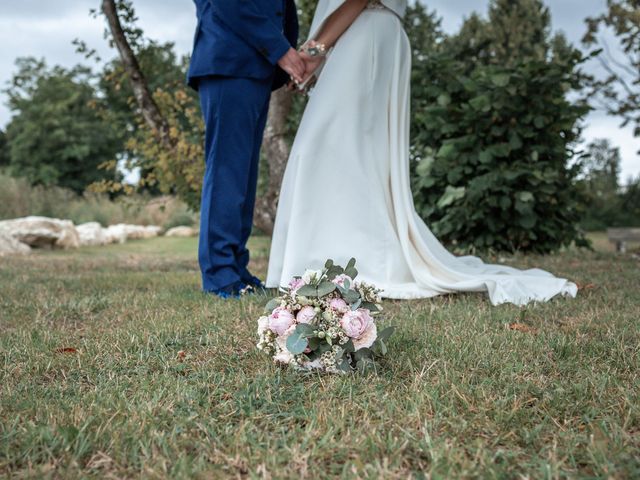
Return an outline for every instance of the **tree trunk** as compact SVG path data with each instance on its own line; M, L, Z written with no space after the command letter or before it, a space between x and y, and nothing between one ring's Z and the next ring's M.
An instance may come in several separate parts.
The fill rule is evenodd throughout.
M287 129L287 118L292 108L293 98L293 93L283 88L272 94L267 124L264 135L262 151L268 163L268 185L265 194L259 197L256 202L254 218L254 225L269 236L273 233L277 204L283 177L290 150L286 139Z
M103 0L101 9L107 20L113 41L116 46L124 66L130 79L135 98L145 121L152 130L164 147L170 150L174 147L169 135L169 127L168 123L161 113L159 108L152 96L147 82L144 76L137 59L128 41L121 24L115 0Z

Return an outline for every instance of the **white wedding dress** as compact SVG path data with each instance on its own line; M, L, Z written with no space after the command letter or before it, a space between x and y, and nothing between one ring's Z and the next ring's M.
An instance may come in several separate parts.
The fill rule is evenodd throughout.
M406 0L383 0L369 5L338 41L328 57L309 100L293 145L283 182L272 243L266 285L270 287L285 286L295 276L310 268L321 268L329 257L343 266L352 257L356 258L361 280L371 282L383 290L383 297L397 299L423 298L459 292L486 292L494 305L508 302L521 305L534 301L546 301L557 295L577 295L577 285L539 269L521 270L505 266L486 264L476 257L455 257L443 247L415 211L409 180L409 128L411 49L401 20L407 5ZM344 0L320 0L311 30L313 36L328 17Z

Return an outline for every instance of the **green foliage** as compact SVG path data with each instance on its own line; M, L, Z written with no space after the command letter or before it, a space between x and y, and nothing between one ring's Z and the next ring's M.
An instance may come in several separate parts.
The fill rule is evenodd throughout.
M141 182L138 189L154 194L171 191L173 188L162 185L158 179L164 176L155 169L157 159L154 153L135 146L146 141L151 134L145 124L141 122L128 74L120 59L116 58L107 64L100 74L99 87L105 98L106 107L101 113L116 128L123 146L120 156L123 160L122 166L130 170L140 169ZM139 46L135 54L149 85L150 91L155 93L156 98L166 92L181 92L185 94L185 108L199 110L196 92L185 87L186 60L176 57L173 43L159 44L152 41L139 40L133 44ZM177 116L177 120L180 130L188 131L193 127L186 116L165 107L164 113ZM196 126L200 119L196 116ZM198 138L196 142L201 143L202 139ZM197 131L201 131L197 125Z
M411 151L412 157L412 186L417 210L438 237L460 251L521 249L547 252L582 238L575 226L580 219L579 194L573 183L579 170L571 164L574 144L579 137L577 122L588 110L582 102L567 101L569 91L582 89L581 56L561 35L552 35L548 10L540 0L493 0L490 5L487 21L476 14L466 19L459 33L450 37L443 35L434 14L428 14L419 4L409 10L405 24L413 46Z
M575 51L569 44L562 33L551 34L551 16L549 10L541 0L492 0L489 7L487 20L474 13L465 21L459 33L447 39L445 48L456 58L465 60L471 69L480 64L491 64L507 66L519 64L525 58L541 61L553 59L560 61L570 59Z
M8 166L10 159L7 141L6 134L3 130L0 130L0 168Z
M602 46L599 59L606 72L606 77L593 81L593 93L602 100L608 113L623 118L623 126L629 125L633 126L634 136L640 136L640 54L640 0L607 0L607 10L601 15L587 19L588 30L583 38L583 43L587 46ZM603 31L611 32L619 41L620 51L615 52L602 40L603 36L599 34Z
M575 226L579 219L579 196L573 183L579 168L568 166L573 153L571 146L579 137L577 121L589 111L585 105L570 103L565 97L569 89L580 87L576 69L580 59L576 57L569 63L552 63L530 60L508 67L490 65L479 66L467 75L468 66L444 54L436 54L422 60L420 68L421 76L413 79L418 95L414 101L413 154L416 160L413 181L416 208L438 237L465 251L478 249L548 251L583 239Z
M640 175L634 179L630 179L620 194L620 210L624 215L624 219L618 226L633 227L640 227Z
M69 70L58 67L48 69L43 61L38 61L32 58L17 59L18 72L13 77L11 86L6 90L9 98L8 104L14 115L7 128L7 135L10 171L15 175L26 177L32 184L57 185L81 192L91 183L105 178L116 179L115 169L101 170L97 167L104 162L115 158L121 144L112 125L101 117L95 107L101 101L91 83L91 72L87 69L79 66Z
M588 146L581 163L582 173L579 183L584 195L586 208L585 217L582 222L582 227L589 231L602 230L611 226L619 226L626 213L621 210L621 200L619 196L619 180L621 159L619 149L613 148L608 140L603 139L592 142Z

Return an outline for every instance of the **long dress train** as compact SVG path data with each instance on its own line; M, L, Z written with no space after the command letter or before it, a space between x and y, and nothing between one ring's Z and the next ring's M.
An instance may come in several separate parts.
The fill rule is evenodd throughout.
M534 301L546 301L557 295L575 296L578 290L575 284L539 269L520 270L506 266L487 264L472 256L456 257L446 250L415 211L409 180L409 135L411 50L400 16L406 7L406 0L382 0L387 9L375 1L361 14L338 41L327 60L309 100L293 145L283 182L270 254L267 287L285 286L293 276L302 274L306 268L320 268L329 257L344 265L351 256L358 260L359 278L383 288L383 297L398 299L424 298L458 292L486 292L494 305L508 302L521 305ZM312 28L312 33L341 4L341 0L320 0Z

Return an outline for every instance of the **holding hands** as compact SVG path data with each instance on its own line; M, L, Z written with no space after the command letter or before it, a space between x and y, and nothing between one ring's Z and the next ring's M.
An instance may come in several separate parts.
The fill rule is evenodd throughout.
M284 56L278 61L278 65L286 72L288 73L294 82L299 83L303 80L306 70L306 65L301 57L300 53L293 48L290 48Z
M298 76L291 75L292 81L289 85L292 88L297 88L302 91L304 91L311 80L324 61L326 56L326 49L324 45L311 40L302 46L300 50L296 52L304 67L303 72Z

